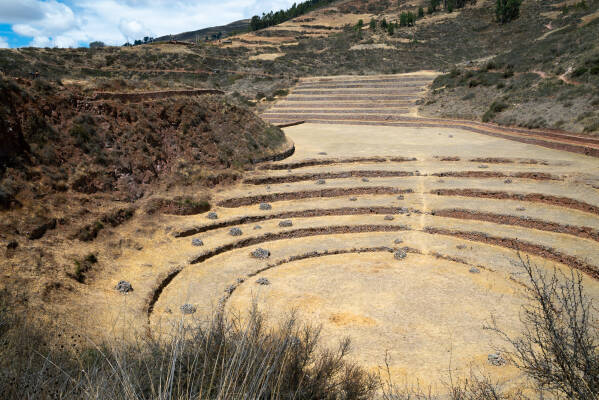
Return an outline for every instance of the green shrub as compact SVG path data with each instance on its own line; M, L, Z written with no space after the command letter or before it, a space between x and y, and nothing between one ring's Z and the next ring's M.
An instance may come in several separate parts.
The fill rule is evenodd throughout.
M587 73L588 69L585 67L580 67L576 69L571 73L572 77L579 77Z
M498 113L503 111L509 107L509 105L499 101L494 101L491 105L489 110L495 113Z
M72 278L81 283L85 283L86 278L86 274L90 271L93 265L97 263L97 258L92 252L82 259L74 261L74 267L73 272L68 275Z
M494 101L490 106L483 116L482 119L483 122L488 122L492 120L496 115L496 114L501 112L508 108L510 106L509 105L500 101Z
M519 17L520 6L521 4L521 0L497 0L496 4L496 8L495 12L497 21L502 24L507 23Z
M455 7L455 0L446 0L446 4L447 10L448 13L452 13Z
M424 11L423 7L419 7L418 12L418 18L423 18L424 16Z

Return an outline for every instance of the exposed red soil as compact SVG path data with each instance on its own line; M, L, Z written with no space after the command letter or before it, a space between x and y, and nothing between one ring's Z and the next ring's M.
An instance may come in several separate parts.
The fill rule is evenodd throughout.
M416 82L414 81L429 83L433 80L430 76L422 75L412 75L414 76L395 77L387 78L365 79L356 79L351 82L352 84L369 83L375 83L398 82L398 83L405 82ZM349 82L346 80L337 80L324 78L317 81L305 81L301 82L301 85L304 86L310 85L315 86L333 84L337 84L338 81L339 84Z
M183 266L173 267L169 272L163 274L157 277L156 282L155 288L149 295L146 301L146 312L149 317L153 311L155 305L163 291L178 274L183 270Z
M404 162L413 161L417 161L417 159L413 157L412 158L406 157L390 157L388 160L391 162Z
M324 95L328 96L335 95L375 95L377 96L407 94L415 94L423 91L422 89L411 88L388 90L384 92L380 91L373 92L369 90L347 89L338 89L340 90L331 89L324 91L304 89L294 90L290 96L297 95Z
M363 113L359 110L354 110L350 111L342 111L343 115L337 115L298 113L280 113L276 111L268 111L260 116L267 119L274 118L288 117L296 120L301 119L311 123L313 119L347 120L355 120L359 121L363 120L376 121L400 121L403 117L399 115L389 115L393 113L375 114Z
M305 228L290 230L286 230L279 232L269 232L263 235L255 237L251 237L221 246L206 252L192 259L189 264L197 264L222 253L237 249L277 240L300 238L312 236L343 234L349 234L371 232L389 232L408 231L409 227L398 225L378 225L371 224L367 225L352 225Z
M381 157L353 157L355 158L341 159L314 159L290 163L269 164L260 166L258 169L263 170L275 170L294 169L312 166L325 165L341 164L346 163L369 162L386 162L388 159ZM412 161L416 159L404 159L407 161Z
M548 204L557 206L574 209L594 214L599 215L599 207L577 200L569 198L542 194L538 193L526 194L512 193L500 191L489 191L474 189L435 189L430 193L445 196L455 196L500 199L524 201Z
M446 172L433 173L432 176L445 177L456 177L479 178L520 178L536 180L562 180L561 178L542 172L518 172L506 173L495 171L450 171Z
M354 215L366 215L370 214L387 215L397 214L399 207L343 207L345 208L327 209L316 209L297 211L290 211L274 214L250 216L245 216L208 225L199 226L175 232L173 237L186 237L226 227L275 219L301 218L331 216ZM415 209L408 209L402 208L406 212L418 214L421 212Z
M398 177L413 176L415 172L403 171L373 170L352 170L352 171L316 173L300 175L271 176L260 178L251 178L244 180L244 183L257 185L272 184L296 182L302 181L324 179L335 179L357 177Z
M304 123L306 121L300 120L302 121L295 121L287 123L280 124L276 124L277 127L282 128L299 125Z
M452 256L445 255L435 252L431 252L430 255L438 259L441 259L458 263L463 264L469 266L474 266L481 269L492 271L491 269L478 264L474 264L470 263L464 259Z
M527 217L521 217L510 215L506 215L491 213L486 213L461 209L448 209L444 210L436 210L431 212L431 215L445 217L490 222L505 225L520 226L528 228L558 233L562 233L596 241L599 241L599 231L590 227L567 225L544 221Z
M577 258L560 252L554 249L516 239L497 237L490 236L484 233L478 232L457 231L428 227L423 230L430 234L451 236L463 239L511 249L531 254L566 265L581 271L596 279L599 279L599 271L596 267Z
M309 109L314 108L319 109L324 107L331 108L346 108L351 110L356 109L385 108L385 107L392 108L402 107L407 110L406 106L412 105L412 102L403 101L405 102L380 103L366 102L365 103L355 102L327 102L323 104L317 104L313 103L309 104L293 104L291 100L284 103L276 104L273 109L295 108L302 109Z
M514 161L510 159L504 158L475 158L468 161L475 162L485 163L498 164L502 164L513 163Z
M371 89L408 88L419 88L424 86L430 83L430 80L425 82L411 83L392 83L384 84L370 83L361 84L357 83L337 84L316 85L310 84L301 84L296 87L296 90L311 89L349 89L358 88Z
M341 95L337 96L321 96L289 97L285 100L291 101L300 102L325 101L333 101L354 100L356 97L348 96L344 96ZM359 100L363 101L368 100L410 100L416 100L420 97L409 95L372 95L370 96L360 96Z
M409 112L409 109L405 108L399 109L394 109L390 108L388 109L371 109L357 110L353 109L339 110L334 109L318 110L310 110L311 113L318 114L346 114L350 115L355 114L368 114L366 115L375 114L388 114L392 115L397 114L405 114ZM281 115L289 112L285 110L279 110L273 111L272 109L268 112L276 112L277 115Z
M378 187L365 187L343 188L334 188L309 191L302 191L283 193L276 193L252 196L229 199L219 202L218 205L224 207L233 208L266 202L270 202L311 198L338 197L352 195L377 194L398 194L411 193L413 189L402 189L391 187L380 186Z
M224 95L223 91L215 89L193 89L191 90L174 90L164 91L142 92L119 93L107 92L99 92L95 94L91 100L117 100L135 102L139 102L144 100L159 99L176 96L192 96L212 94L217 94Z
M445 162L454 161L459 161L461 160L460 157L454 156L448 156L446 157L442 157L438 160L441 161Z

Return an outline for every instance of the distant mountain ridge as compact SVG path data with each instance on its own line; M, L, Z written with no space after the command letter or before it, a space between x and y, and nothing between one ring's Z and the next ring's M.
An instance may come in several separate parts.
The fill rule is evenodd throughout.
M250 28L250 19L244 19L242 20L235 21L226 25L211 27L198 30L163 36L155 39L155 41L175 40L182 41L193 41L197 40L204 41L208 38L208 40L212 40L217 39L220 32L220 37L230 36L233 32L246 31Z

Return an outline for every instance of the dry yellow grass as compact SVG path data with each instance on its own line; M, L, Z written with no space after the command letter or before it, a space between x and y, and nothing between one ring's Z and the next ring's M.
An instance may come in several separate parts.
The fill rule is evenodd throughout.
M252 60L274 60L285 55L285 53L267 53L263 54L260 54L251 56L249 59Z

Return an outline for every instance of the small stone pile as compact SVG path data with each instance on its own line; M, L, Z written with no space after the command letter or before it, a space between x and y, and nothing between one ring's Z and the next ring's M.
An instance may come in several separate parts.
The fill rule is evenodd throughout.
M118 282L115 288L118 291L124 294L126 294L132 291L133 291L133 289L131 283L127 281L123 280L122 280Z
M193 314L197 311L196 307L190 304L186 303L180 307L181 312L184 314L188 315Z
M210 212L207 214L207 218L210 219L214 220L219 218L218 217L218 216L216 212Z
M240 228L234 227L230 229L229 234L232 236L241 236L242 234L242 232Z
M271 254L269 250L261 248L257 248L251 253L252 257L260 259L264 259L269 258Z
M291 220L284 220L279 222L279 227L289 227L293 226L293 224Z
M498 353L493 353L488 355L488 361L491 365L496 366L501 366L506 364L506 360Z
M394 258L398 260L402 260L406 258L407 256L407 252L402 249L398 249L394 254Z
M266 278L262 277L256 280L256 282L257 284L262 285L270 285L270 281Z
M192 243L193 246L203 246L204 244L202 240L198 238L193 238L191 243Z
M260 203L259 207L261 211L262 210L271 210L272 208L272 206L270 204L266 203Z

